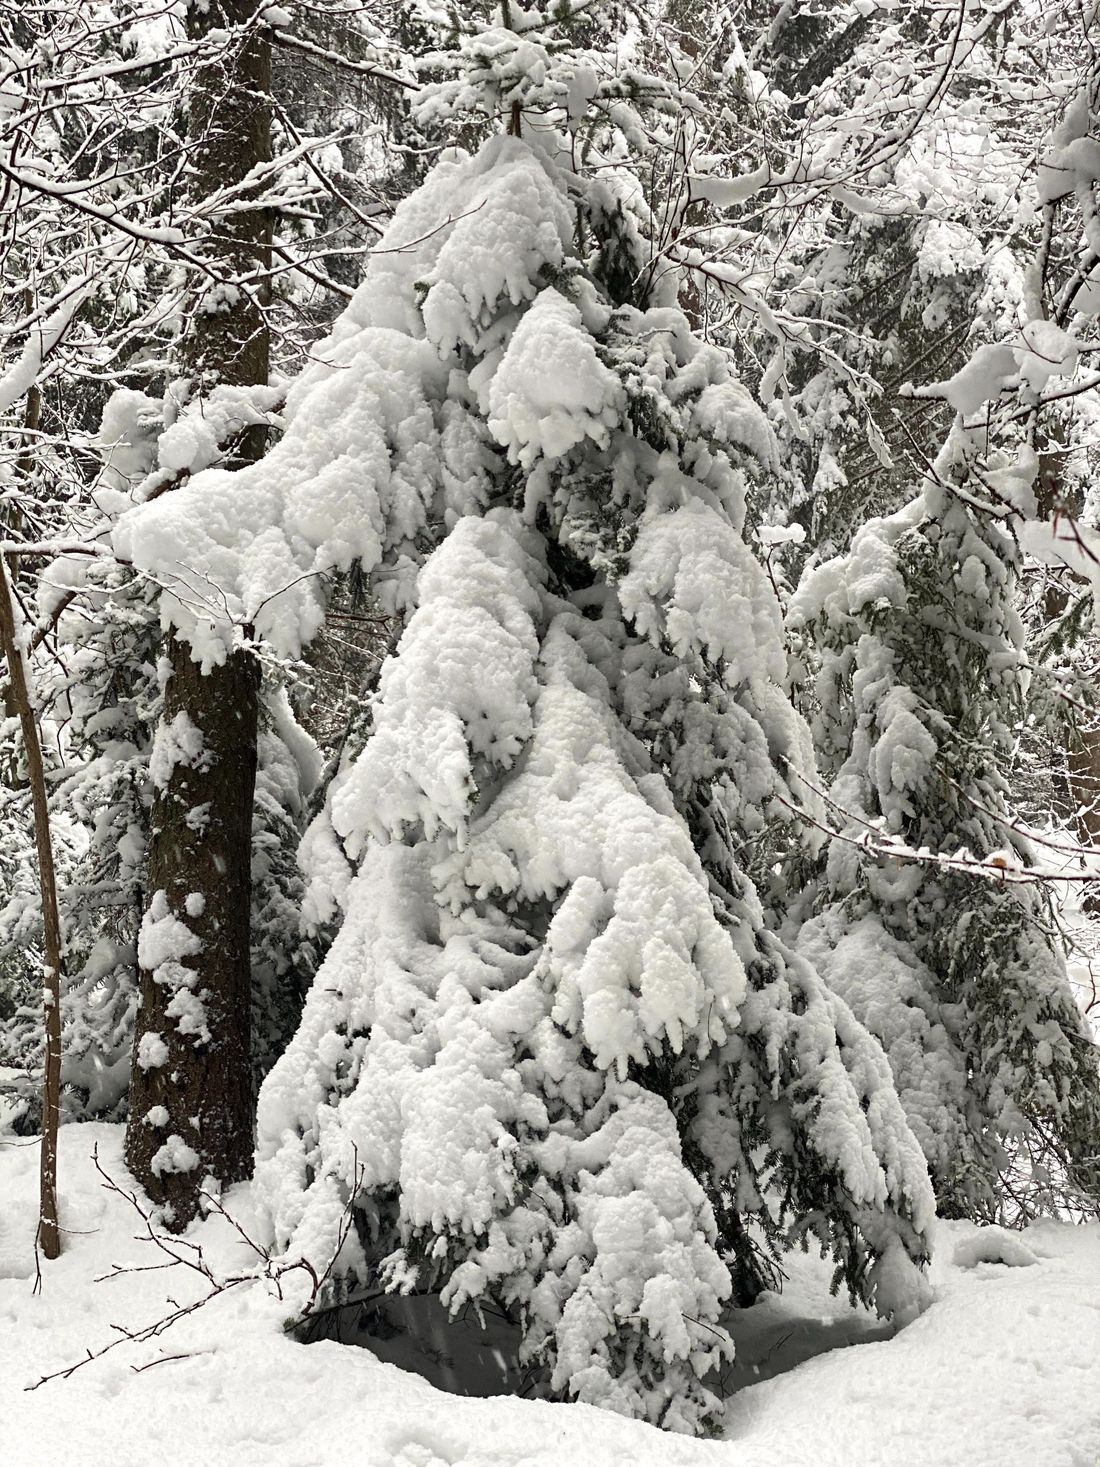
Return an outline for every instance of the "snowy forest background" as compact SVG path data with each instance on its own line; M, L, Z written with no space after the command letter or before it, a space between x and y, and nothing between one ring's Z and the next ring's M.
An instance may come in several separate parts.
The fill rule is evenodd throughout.
M124 1122L126 1164L168 1239L250 1176L262 1277L297 1268L313 1279L303 1325L386 1290L502 1317L525 1392L597 1405L687 1434L718 1429L730 1312L781 1286L790 1252L811 1243L831 1262L834 1286L899 1326L925 1309L935 1217L1009 1226L1100 1217L1100 1073L1088 1019L1100 1010L1100 640L1100 21L1090 0L557 1L544 7L298 0L0 0L0 629L5 667L0 745L0 1130L41 1140L41 1268L60 1252L56 1123Z

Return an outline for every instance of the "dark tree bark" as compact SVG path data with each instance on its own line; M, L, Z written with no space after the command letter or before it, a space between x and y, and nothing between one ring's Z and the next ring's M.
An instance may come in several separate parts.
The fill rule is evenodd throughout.
M180 716L201 735L201 754L178 760L155 797L151 828L147 910L126 1149L127 1164L174 1228L181 1229L196 1215L205 1176L227 1184L250 1175L253 1149L253 1112L249 1044L249 944L251 827L255 781L259 666L247 647L231 653L224 665L202 674L186 643L172 637L166 650L171 666L161 732ZM204 68L193 77L188 119L193 198L205 198L241 183L270 153L270 47L262 27L239 31L256 15L253 0L213 0L206 9L188 8L188 32L194 39L217 27L229 32L221 65ZM210 278L198 278L176 364L194 399L217 386L267 383L270 338L260 296L254 288L220 288ZM218 217L202 251L223 281L260 276L270 264L270 219L262 209L245 209ZM155 927L166 915L176 919L192 933L194 950L164 962ZM259 427L237 439L237 463L255 461L265 452L265 431Z
M1076 803L1076 821L1081 844L1100 852L1100 727L1093 726L1077 730L1071 739L1067 752L1067 760L1069 784ZM1082 900L1083 909L1094 918L1100 916L1100 880L1087 888Z
M166 689L164 718L169 723L182 712L201 735L203 753L197 763L177 762L165 786L157 791L152 814L148 886L153 906L146 923L171 915L182 922L202 947L181 960L187 977L169 962L143 968L126 1144L127 1163L153 1200L171 1209L170 1224L181 1228L197 1213L201 1183L206 1175L228 1184L250 1175L253 1145L252 1087L250 1062L249 941L251 829L256 760L258 665L248 653L235 653L224 666L204 676L186 644L172 642L172 675ZM206 1033L181 1032L180 1021L191 1005L180 1002L181 986L198 999ZM178 1170L189 1154L174 1147L176 1136L199 1160ZM164 1050L157 1047L141 1049L144 1035L158 1035ZM143 945L143 961L154 962L147 945Z

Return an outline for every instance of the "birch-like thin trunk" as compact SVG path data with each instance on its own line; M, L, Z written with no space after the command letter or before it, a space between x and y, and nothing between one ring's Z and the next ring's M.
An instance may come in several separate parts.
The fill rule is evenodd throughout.
M39 730L25 655L26 637L13 592L12 581L6 557L0 553L0 643L6 663L11 699L19 717L32 799L44 933L43 995L45 1026L45 1052L40 1173L40 1209L38 1240L46 1259L55 1259L60 1251L56 1188L61 1058L60 992L61 982L61 939L44 767Z
M21 480L30 480L34 465L34 435L39 427L41 415L41 390L35 382L27 391L24 425L23 445L16 463L16 472ZM14 752L5 766L0 766L0 780L11 788L21 787L17 756ZM8 680L3 683L2 695L5 715L9 718L18 718L18 709L11 684ZM10 539L22 532L22 513L17 503L9 512L5 523ZM24 292L24 307L29 315L34 309L34 293L29 289ZM13 558L10 564L10 572L14 581L18 574L18 562Z

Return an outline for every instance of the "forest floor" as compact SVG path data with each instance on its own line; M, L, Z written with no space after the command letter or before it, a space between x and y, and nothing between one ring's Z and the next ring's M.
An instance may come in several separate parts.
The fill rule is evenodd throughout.
M203 1295L209 1286L194 1268L166 1264L129 1201L105 1186L91 1159L96 1146L103 1170L127 1189L119 1126L74 1125L62 1129L60 1171L65 1247L61 1259L44 1265L37 1295L32 1243L37 1191L37 1144L12 1137L0 1139L0 1459L14 1467L158 1467L162 1464L251 1467L619 1467L985 1467L1097 1467L1100 1462L1100 1228L1045 1224L1011 1236L958 1223L940 1225L932 1273L935 1301L920 1319L896 1335L828 1293L828 1270L814 1258L797 1256L782 1297L768 1295L733 1320L739 1348L723 1441L689 1441L588 1407L449 1395L371 1352L328 1340L305 1346L280 1331L294 1305L262 1281L237 1285L143 1342L125 1338ZM218 1278L253 1268L256 1256L224 1217L213 1216L186 1234ZM250 1231L250 1199L245 1185L229 1193L225 1203L246 1234ZM26 1389L115 1341L121 1342L65 1377ZM301 1271L286 1286L301 1291Z

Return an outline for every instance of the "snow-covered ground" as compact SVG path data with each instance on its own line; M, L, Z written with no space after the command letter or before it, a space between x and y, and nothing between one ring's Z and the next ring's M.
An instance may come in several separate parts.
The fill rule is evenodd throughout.
M304 1346L283 1336L279 1325L294 1309L259 1281L230 1290L147 1343L126 1342L65 1378L23 1389L111 1342L122 1325L133 1332L204 1292L200 1276L179 1266L95 1280L118 1265L163 1263L153 1244L134 1241L141 1220L123 1199L105 1190L90 1158L95 1144L104 1169L126 1186L119 1127L86 1124L63 1129L60 1172L66 1245L62 1259L44 1266L41 1293L34 1296L33 1232L37 1187L37 1144L13 1138L0 1139L0 1460L15 1467L148 1467L185 1462L215 1467L556 1467L560 1464L761 1467L1095 1467L1100 1463L1100 1229L1042 1225L1008 1238L964 1224L940 1225L933 1277L936 1300L921 1318L891 1339L874 1321L828 1295L827 1274L814 1259L797 1259L783 1297L768 1296L733 1321L739 1347L724 1441L690 1441L587 1407L450 1396L362 1350L328 1341ZM223 1218L213 1217L188 1233L218 1275L252 1268L255 1257ZM247 1233L251 1216L247 1187L226 1199Z

